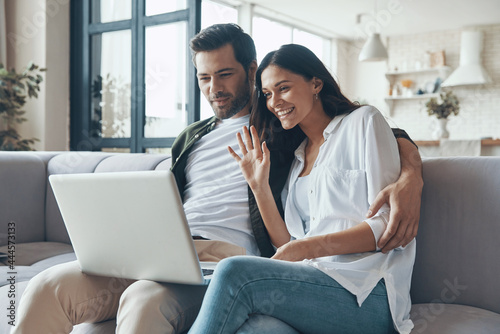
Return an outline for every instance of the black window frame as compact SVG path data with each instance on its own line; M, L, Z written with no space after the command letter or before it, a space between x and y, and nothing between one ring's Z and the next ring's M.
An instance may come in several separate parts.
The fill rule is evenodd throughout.
M145 110L145 31L147 27L183 21L187 23L186 45L188 58L186 71L187 99L187 124L200 120L200 91L198 87L194 67L190 58L189 41L201 28L201 0L187 0L187 9L151 16L145 16L145 0L132 0L132 8L131 19L119 21L102 23L91 23L91 16L92 6L96 7L101 0L72 0L71 4L70 43L70 151L100 151L104 149L128 149L133 153L143 153L146 149L167 148L172 146L175 137L149 138L144 138ZM131 91L131 138L103 138L99 136L92 135L91 116L91 36L101 33L130 29L132 38Z

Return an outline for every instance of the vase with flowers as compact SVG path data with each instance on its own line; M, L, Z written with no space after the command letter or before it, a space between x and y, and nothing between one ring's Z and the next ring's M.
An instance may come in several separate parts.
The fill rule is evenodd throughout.
M435 139L447 138L449 137L449 133L446 127L447 125L448 118L451 114L458 115L460 108L458 98L454 95L452 91L449 91L440 93L440 102L437 98L432 98L425 104L427 111L430 116L435 115L437 117L439 124L438 128L435 130L434 135Z

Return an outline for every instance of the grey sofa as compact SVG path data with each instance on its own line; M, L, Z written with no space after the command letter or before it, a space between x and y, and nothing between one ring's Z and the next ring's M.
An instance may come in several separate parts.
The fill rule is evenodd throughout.
M437 158L424 160L424 185L419 231L417 239L417 255L411 289L413 306L411 315L416 327L412 333L441 334L500 333L500 261L500 245L497 241L500 237L500 157L476 157L472 158ZM15 226L16 259L14 271L8 266L8 258L0 259L0 299L0 308L8 314L0 319L0 333L9 333L9 307L13 301L16 307L29 279L45 268L76 259L47 179L48 175L60 173L100 172L166 169L171 165L168 155L128 154L118 154L91 152L45 152L11 153L0 152L0 251L8 251L7 240L12 239L13 231L8 228ZM114 320L98 324L84 324L76 326L72 333L114 333ZM15 282L8 281L11 276L15 276Z

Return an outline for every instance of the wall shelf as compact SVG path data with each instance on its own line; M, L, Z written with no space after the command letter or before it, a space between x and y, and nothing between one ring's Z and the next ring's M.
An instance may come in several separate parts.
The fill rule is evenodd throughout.
M395 101L412 100L420 100L433 98L438 98L440 94L438 93L432 93L430 94L424 94L408 96L398 96L394 97L390 96L384 98L386 103L388 104L390 110L390 114L392 115Z
M429 94L423 94L408 96L399 96L393 97L391 96L385 97L385 101L388 102L394 101L397 100L413 100L426 99L434 97L437 98L441 94L437 93L431 93Z
M395 71L387 72L385 75L390 84L391 88L393 88L398 80L403 79L405 75L407 77L414 78L423 77L424 75L435 74L439 77L444 81L451 72L451 68L448 66L440 66L442 67L419 69L420 70L400 71ZM409 96L400 95L398 96L386 96L385 100L388 105L390 109L390 114L392 115L395 102L399 101L408 100L420 100L440 97L438 91L436 93L416 94Z
M451 67L447 66L440 66L442 67L428 68L416 70L404 71L395 71L387 72L385 75L389 82L393 85L395 80L397 76L408 75L416 75L420 74L437 73L440 77L445 78L449 75L451 71Z

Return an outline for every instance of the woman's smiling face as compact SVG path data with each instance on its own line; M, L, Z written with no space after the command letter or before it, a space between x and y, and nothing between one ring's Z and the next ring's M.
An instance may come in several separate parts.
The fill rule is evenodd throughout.
M319 106L321 106L321 103L315 103L315 94L319 92L317 79L314 78L308 81L302 76L274 65L271 65L263 71L261 76L262 86L262 92L266 100L267 107L281 122L283 129L291 129L305 120L307 121L306 117Z

